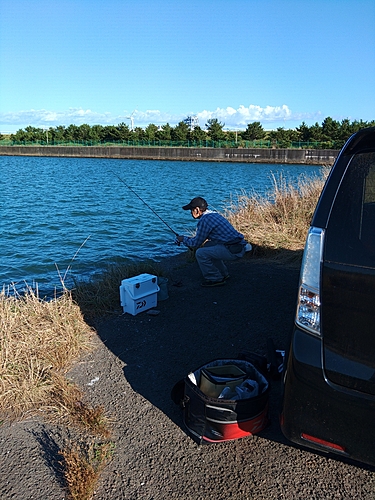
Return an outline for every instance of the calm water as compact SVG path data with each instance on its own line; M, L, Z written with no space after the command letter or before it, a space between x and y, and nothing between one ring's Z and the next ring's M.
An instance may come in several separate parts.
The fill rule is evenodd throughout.
M281 173L292 183L302 174L319 175L321 168L312 166L185 162L60 158L0 157L0 191L1 195L0 242L0 285L14 283L23 286L25 282L32 287L36 281L42 290L60 286L59 271L62 276L67 272L66 283L73 276L81 279L102 268L109 263L127 260L157 259L184 251L175 245L173 233L115 176L120 176L135 191L178 233L191 232L197 223L180 207L196 195L205 196L211 208L222 209L241 192L264 194L272 185L272 174L277 176Z

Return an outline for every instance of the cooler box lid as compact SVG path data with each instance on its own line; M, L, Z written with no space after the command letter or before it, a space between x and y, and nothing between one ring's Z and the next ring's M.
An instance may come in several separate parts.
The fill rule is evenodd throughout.
M144 296L148 294L153 293L158 291L157 276L149 274L144 273L121 281L121 286L134 298Z

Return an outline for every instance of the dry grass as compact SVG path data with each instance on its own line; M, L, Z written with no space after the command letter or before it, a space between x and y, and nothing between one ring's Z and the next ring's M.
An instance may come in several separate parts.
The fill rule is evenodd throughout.
M79 388L64 377L56 374L53 377L53 384L50 396L50 404L46 409L49 415L57 416L60 421L63 420L71 426L78 426L84 431L96 436L100 436L104 438L109 438L111 434L109 428L109 421L105 415L103 406L92 407L84 401L84 394Z
M83 352L91 349L92 331L84 321L79 308L73 301L70 293L65 293L60 297L49 302L41 300L32 290L28 290L24 296L15 295L11 297L2 292L0 294L0 413L9 417L19 417L30 411L39 410L48 407L53 399L56 378L67 372L75 359Z
M295 258L300 258L305 242L306 235L320 194L329 169L322 170L322 177L307 178L301 176L296 186L288 183L282 175L277 179L273 176L273 188L265 198L255 195L241 194L232 204L225 215L239 232L244 234L246 239L255 245L257 255L264 257L276 256L280 259L288 259L294 252Z
M103 407L91 408L84 400L84 395L78 387L66 379L65 375L79 355L91 349L93 332L83 319L80 309L73 301L71 296L67 291L59 298L49 301L40 300L34 292L30 290L23 296L9 296L0 292L0 414L2 418L14 419L37 412L42 412L50 418L66 419L71 425L77 425L94 434L108 437L109 433Z
M81 429L81 444L68 446L62 452L65 478L69 495L76 500L85 500L90 498L101 471L109 459L113 444L108 441L98 444L93 436L99 436L105 439L110 437L108 422L102 407L93 408L85 402L83 392L65 377L67 371L80 354L92 348L92 330L85 322L79 308L67 291L60 297L50 301L41 300L31 289L23 296L0 293L0 418L14 419L38 413L50 419Z
M92 497L100 475L102 471L112 456L114 449L114 445L110 442L104 443L92 443L88 445L85 443L76 443L71 445L61 452L63 458L62 465L65 471L65 478L69 495L72 500L88 500Z

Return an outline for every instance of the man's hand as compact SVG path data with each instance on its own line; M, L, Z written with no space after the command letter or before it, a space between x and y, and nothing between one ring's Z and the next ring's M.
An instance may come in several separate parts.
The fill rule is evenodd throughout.
M183 240L183 236L177 235L176 234L175 244L179 246L181 245L179 244L181 244Z

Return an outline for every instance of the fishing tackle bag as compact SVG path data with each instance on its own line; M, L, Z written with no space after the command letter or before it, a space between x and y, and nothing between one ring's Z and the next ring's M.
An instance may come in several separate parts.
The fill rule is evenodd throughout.
M171 394L173 401L182 408L184 423L191 437L200 444L205 443L213 443L233 440L259 432L268 425L268 404L270 388L267 379L255 367L252 363L242 359L218 359L204 365L190 373L173 387Z

